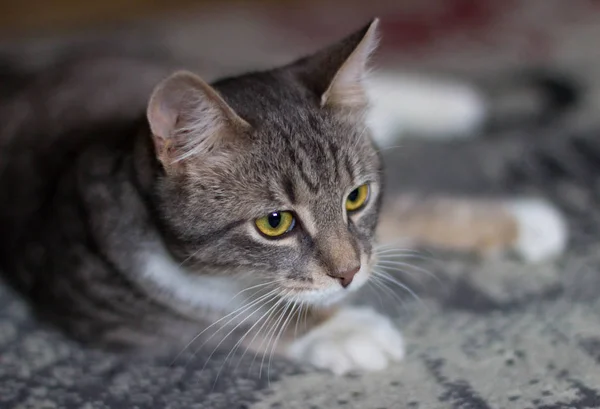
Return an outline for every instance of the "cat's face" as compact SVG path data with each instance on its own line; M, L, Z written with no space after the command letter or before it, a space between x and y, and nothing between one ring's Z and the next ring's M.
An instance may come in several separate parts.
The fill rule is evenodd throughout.
M381 162L364 122L366 103L362 82L367 58L373 48L375 24L367 28L332 47L281 69L220 81L210 87L192 74L180 73L166 80L155 91L149 107L149 120L154 135L157 154L165 169L158 188L162 213L175 244L174 249L188 269L205 274L253 277L263 282L271 282L284 296L310 303L333 303L365 283L370 273L373 240L380 206L382 177Z

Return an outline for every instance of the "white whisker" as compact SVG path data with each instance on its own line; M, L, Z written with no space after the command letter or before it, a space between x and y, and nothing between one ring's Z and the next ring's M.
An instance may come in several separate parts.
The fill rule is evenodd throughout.
M297 300L293 300L291 303L292 307L289 312L280 329L278 334L273 343L273 347L272 347L268 363L267 370L267 379L270 383L270 371L272 359L274 354L276 350L277 345L281 336L284 332L289 324L289 321L294 314L297 308ZM284 316L287 312L287 309L284 314Z
M207 342L222 329L250 308L263 300L267 297L276 293L276 288L268 293L260 297L248 304L244 304L235 310L222 317L205 328L200 332L183 348L181 352L177 354L172 363L173 363L188 349L191 345L193 343L207 331L227 318L231 317L231 319L217 330L212 336L205 341L201 347Z
M297 335L298 326L300 322L301 317L304 312L304 308L305 302L304 299L300 304L297 315L296 316L296 322L294 332L294 337L298 336Z
M307 322L310 310L310 309L307 305L307 309L306 307L304 317L303 330L306 331L307 329Z
M367 287L377 295L379 304L382 310L384 307L383 301L377 287L376 288L377 280L378 280L376 276L372 276L370 280L367 281Z
M279 315L273 327L266 335L269 336L269 340L263 353L263 356L261 360L261 364L259 370L259 377L263 376L262 375L262 370L266 356L274 337L280 322L284 319L286 313L291 304L289 300L286 300L284 307L282 311Z
M389 282L394 284L403 289L413 296L418 302L423 303L421 299L414 291L404 284L395 279L388 274L382 271L378 270L377 269L376 274L384 280L388 280Z
M284 280L273 280L271 281L255 285L252 286L244 289L235 294L231 299L232 300L233 300L245 292L257 288L261 288L265 286L274 284L282 281ZM257 293L253 293L252 295L256 294Z
M413 259L427 261L431 261L432 259L416 253L397 253L393 252L395 253L390 253L378 255L376 256L377 260L384 260L409 259Z
M239 359L235 369L236 372L241 362L248 351L248 350L267 323L270 317L281 302L283 302L283 299L280 299L273 305L268 309L265 312L252 326L246 333L243 338L245 338L253 329L257 325L266 317L267 317L246 347L243 354Z
M275 304L273 309L265 321L265 325L267 325L272 316L277 313L280 309L286 307L282 304L287 302L285 298L283 297ZM270 328L265 335L265 336L258 348L256 349L254 357L252 362L249 368L249 372L251 370L257 357L259 352L267 351L263 349L263 345L267 339L270 333L272 328ZM262 374L262 368L259 372L259 379ZM263 328L265 326L260 326L259 333ZM258 335L258 333L254 336ZM253 342L254 338L252 341Z
M434 255L429 251L418 250L414 248L398 247L392 244L393 245L384 245L378 246L374 248L374 254L379 256L388 254L393 253L400 255L406 256L410 255L415 257L418 256L422 257L424 259L435 259Z
M391 246L390 247L386 246L381 246L383 247L379 247L375 248L374 253L379 255L391 252L395 252L407 254L420 254L419 250L408 248L399 248Z
M183 260L179 265L180 268L184 266L184 265L201 251L201 248L192 253Z
M247 316L226 334L219 342L208 357L205 363L202 368L202 372L214 354L218 349L223 342L238 328L247 320L258 311L260 310L260 307L256 308L252 313ZM273 296L273 297L268 300L270 300L276 297L276 295ZM265 301L265 303L267 302L269 301Z
M435 280L438 284L442 284L440 279L435 274L428 270L418 266L412 265L413 264L397 261L381 260L376 263L376 267L381 267L390 269L395 266L404 267L413 269L418 272L420 272L430 277ZM401 271L406 272L406 271L401 269L397 269L397 271Z
M235 353L244 340L253 329L259 324L261 320L265 317L269 310L263 314L263 315L250 326L231 349L225 358L215 378L213 385L213 388L216 383L219 377L221 372L231 356ZM236 368L237 371L237 365Z
M402 297L387 285L387 283L381 280L380 277L374 276L373 279L373 284L378 286L387 296L389 296L395 301L402 305L403 308L406 309L406 304ZM397 312L399 312L398 309Z

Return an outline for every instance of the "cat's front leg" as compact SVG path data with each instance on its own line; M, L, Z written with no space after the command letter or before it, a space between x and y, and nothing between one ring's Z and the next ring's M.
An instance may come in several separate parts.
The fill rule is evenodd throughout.
M375 371L384 369L393 362L401 361L405 352L402 335L389 318L370 308L364 307L343 306L336 310L318 311L313 311L312 327L295 339L291 340L284 350L286 356L299 362L311 364L319 368L329 370L339 375L355 371Z

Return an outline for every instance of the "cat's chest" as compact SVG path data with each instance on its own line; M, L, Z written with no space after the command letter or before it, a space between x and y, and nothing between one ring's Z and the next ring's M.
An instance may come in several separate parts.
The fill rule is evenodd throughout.
M139 277L147 284L149 284L162 294L158 294L169 301L179 304L186 309L195 309L205 312L226 313L238 309L243 305L244 299L239 295L244 289L244 284L229 277L202 276L185 271L183 267L163 251L157 252L148 252L143 255L140 265Z

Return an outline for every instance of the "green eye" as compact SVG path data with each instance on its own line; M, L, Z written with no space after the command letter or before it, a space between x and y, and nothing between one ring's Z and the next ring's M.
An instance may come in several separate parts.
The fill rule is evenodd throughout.
M347 197L345 205L347 212L355 211L359 209L364 206L367 201L369 197L369 187L366 183L353 190Z
M278 237L292 230L295 225L295 219L292 213L287 211L277 211L256 220L255 222L256 226L261 233L269 237Z

